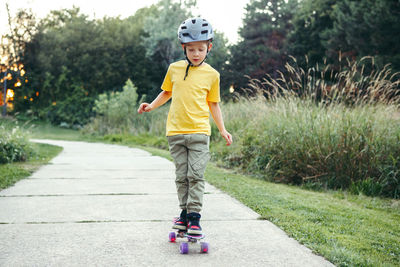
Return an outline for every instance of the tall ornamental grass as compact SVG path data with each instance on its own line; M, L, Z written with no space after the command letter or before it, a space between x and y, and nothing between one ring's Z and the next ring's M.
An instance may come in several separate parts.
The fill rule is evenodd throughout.
M236 144L230 149L218 144L214 152L220 163L228 167L238 167L247 172L258 174L266 179L293 184L301 184L317 188L348 189L356 193L362 192L367 195L378 195L399 198L400 190L400 118L394 115L397 111L396 107L383 105L362 105L350 108L342 104L328 105L316 104L311 100L301 99L294 97L276 99L268 102L261 100L243 100L238 103L225 105L223 109L226 116L227 128L232 130ZM243 115L237 118L237 109ZM239 127L240 121L244 121L243 128Z
M367 195L378 195L396 198L400 198L400 138L399 85L398 74L392 74L387 65L380 71L374 70L374 66L366 66L359 62L349 63L341 70L334 70L327 66L320 70L318 66L306 71L298 67L295 63L286 65L288 75L281 74L276 80L269 76L262 81L252 80L249 87L257 94L251 98L238 97L238 103L227 104L224 108L228 129L232 130L237 143L233 152L221 146L214 153L223 165L239 167L245 171L258 174L271 180L294 184L300 184L318 188L347 189L355 193L363 193ZM368 75L364 72L369 67Z

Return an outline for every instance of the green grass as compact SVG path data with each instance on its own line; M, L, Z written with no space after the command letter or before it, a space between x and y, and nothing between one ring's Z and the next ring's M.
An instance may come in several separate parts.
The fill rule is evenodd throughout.
M84 135L80 131L71 129L56 127L46 122L40 121L31 122L26 124L25 128L29 130L31 138L38 139L49 139L58 140L79 141L92 141L96 139L94 136Z
M229 170L219 168L211 162L206 169L206 180L213 185L237 199L261 215L261 219L269 220L282 229L290 236L338 266L400 266L400 200L374 198L361 195L354 195L338 191L316 192L293 186L268 182L249 176L241 175ZM168 151L142 146L140 148L144 149L155 155L171 159Z
M80 135L79 131L75 130L57 127L55 127L47 123L43 122L35 122L29 124L29 129L31 138L47 139L62 140L67 140L72 141L77 140L81 140L83 136Z
M24 162L18 162L6 164L0 164L0 190L8 187L14 184L20 180L29 176L30 175L41 166L45 164L62 151L61 147L45 144L32 144L35 153L36 154Z
M17 126L27 132L30 138L37 139L45 139L64 140L75 141L87 139L91 139L87 135L83 135L80 131L64 128L54 126L49 123L42 121L24 119L26 120L18 120L14 118L9 118L5 119L0 117L0 125L4 125L9 128L12 128Z

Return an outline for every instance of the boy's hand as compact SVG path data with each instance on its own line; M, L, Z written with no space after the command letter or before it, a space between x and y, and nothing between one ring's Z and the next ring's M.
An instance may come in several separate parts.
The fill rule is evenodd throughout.
M231 145L233 141L232 136L230 133L225 130L219 134L221 134L221 135L226 141L227 142L226 145L229 146Z
M143 103L139 106L138 111L138 113L141 114L144 112L150 112L152 109L151 105L148 103Z

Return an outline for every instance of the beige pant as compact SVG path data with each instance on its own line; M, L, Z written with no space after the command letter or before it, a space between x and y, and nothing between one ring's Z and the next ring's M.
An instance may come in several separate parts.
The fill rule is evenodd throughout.
M204 189L205 184L204 177L205 168L210 158L209 147L209 136L202 134L187 134L183 135L168 136L169 149L172 157L173 157L176 169L176 180L175 180L179 203L181 209L187 209L187 213L194 212L200 213L202 208Z

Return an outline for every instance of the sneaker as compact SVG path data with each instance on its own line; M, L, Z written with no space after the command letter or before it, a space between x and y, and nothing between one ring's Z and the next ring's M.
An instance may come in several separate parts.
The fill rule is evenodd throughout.
M202 229L199 223L201 216L199 213L192 212L192 213L187 214L187 217L189 221L188 228L188 232L186 232L190 235L202 235Z
M187 229L187 210L182 210L182 211L179 217L175 222L172 228L175 229L186 231Z

